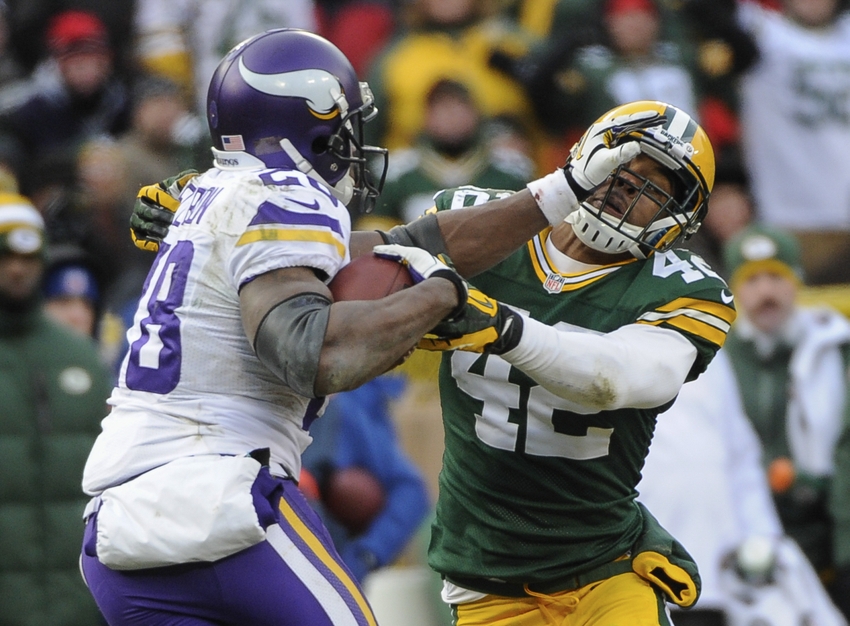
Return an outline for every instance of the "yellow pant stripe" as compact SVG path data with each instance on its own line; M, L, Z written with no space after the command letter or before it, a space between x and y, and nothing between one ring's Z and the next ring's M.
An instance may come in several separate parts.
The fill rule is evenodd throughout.
M356 584L315 535L309 529L285 499L281 497L279 508L287 522L320 560L339 580L354 599L371 626L377 626L367 602Z

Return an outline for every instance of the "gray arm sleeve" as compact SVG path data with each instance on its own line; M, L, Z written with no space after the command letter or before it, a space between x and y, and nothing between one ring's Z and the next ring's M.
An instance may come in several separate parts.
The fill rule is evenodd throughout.
M395 226L387 232L378 231L385 243L417 247L424 249L433 255L447 254L446 244L439 227L436 214L428 214L406 225Z
M318 371L318 365L329 317L331 301L323 295L312 293L303 293L280 302L268 312L259 325L254 339L253 348L259 360L295 392L306 397L314 397L314 386Z

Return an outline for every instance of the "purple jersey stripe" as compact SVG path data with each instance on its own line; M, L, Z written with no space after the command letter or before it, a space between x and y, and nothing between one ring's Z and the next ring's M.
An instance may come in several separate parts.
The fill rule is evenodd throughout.
M287 210L269 201L265 201L259 207L257 213L248 226L272 224L314 226L320 226L328 228L342 237L343 231L339 221L327 215L320 213L304 213ZM315 207L318 208L318 202Z

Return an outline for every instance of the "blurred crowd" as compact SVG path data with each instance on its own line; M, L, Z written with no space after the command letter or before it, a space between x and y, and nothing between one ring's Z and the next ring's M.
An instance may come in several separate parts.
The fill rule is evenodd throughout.
M722 243L748 223L757 222L788 229L800 238L807 283L817 285L850 282L850 171L843 154L850 135L850 22L842 0L360 0L235 1L161 0L0 2L0 190L24 194L44 216L53 262L78 264L90 273L96 290L97 331L110 358L118 358L123 312L139 291L151 258L135 250L124 234L137 188L188 168L205 169L210 163L204 118L206 84L222 53L249 35L269 27L288 26L316 31L340 46L372 88L382 113L368 128L372 141L391 149L390 169L383 197L373 214L359 220L359 228L369 228L417 218L438 189L461 184L514 189L563 162L578 134L600 114L618 104L639 99L661 99L695 114L713 142L718 162L716 187L706 225L690 244L723 276Z
M640 99L659 99L691 112L710 135L718 166L709 212L701 231L687 242L732 288L742 318L730 339L728 373L723 393L737 396L753 465L757 487L728 484L728 489L762 490L765 513L739 525L754 531L717 541L717 569L755 535L772 540L762 564L777 562L782 537L792 537L846 615L850 614L850 419L846 394L850 330L842 315L797 305L798 291L805 285L843 291L850 278L850 16L846 0L252 0L0 0L0 209L23 211L39 238L40 290L44 313L90 342L106 373L91 377L115 376L126 346L124 336L153 257L133 247L127 225L138 189L189 168L205 171L212 164L205 119L206 84L223 53L251 34L274 27L295 27L317 32L339 46L373 90L381 114L368 128L371 142L391 149L386 186L373 214L351 216L357 228L383 228L419 217L439 189L465 184L514 190L563 163L579 134L602 113L619 104ZM406 519L405 536L411 536L425 515L427 496L414 468L397 458L398 473L415 483L416 514ZM360 397L348 414L378 404L389 443L396 446L384 390ZM406 541L394 535L393 549L357 562L360 576L398 556ZM0 276L0 313L17 306ZM0 228L0 256L21 246ZM103 415L98 404L84 431L87 442ZM325 447L317 474L331 465L332 447ZM0 334L10 342L22 331L13 323ZM0 593L18 594L4 583L0 571ZM670 447L684 437L658 437ZM9 434L0 412L0 438ZM78 472L70 458L65 469Z

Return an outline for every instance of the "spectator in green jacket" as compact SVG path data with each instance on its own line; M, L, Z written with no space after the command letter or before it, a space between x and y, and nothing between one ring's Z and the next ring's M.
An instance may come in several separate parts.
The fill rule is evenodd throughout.
M357 223L359 229L388 228L396 224L407 223L417 218L434 205L433 195L442 189L467 184L485 188L520 190L530 180L533 168L530 155L492 148L488 140L486 121L472 92L467 85L458 80L443 78L434 83L427 94L423 129L413 147L394 151L390 158L386 182L374 211Z
M44 230L41 216L25 197L0 193L0 399L0 588L0 626L94 626L104 623L80 575L78 566L79 548L84 528L82 516L87 499L80 489L83 465L99 429L111 385L109 375L101 364L93 341L48 320L42 309L40 284L44 266Z
M761 440L763 457L778 513L787 534L797 541L821 577L837 606L850 618L850 403L847 374L850 363L850 322L834 309L799 306L795 299L802 280L801 253L798 241L788 232L762 225L751 225L730 240L723 251L739 316L724 346L733 363L746 412Z

